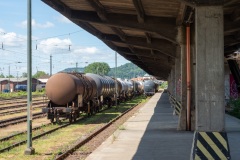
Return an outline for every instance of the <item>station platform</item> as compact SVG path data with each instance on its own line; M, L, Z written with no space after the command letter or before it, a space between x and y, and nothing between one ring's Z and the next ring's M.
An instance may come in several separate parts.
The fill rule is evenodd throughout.
M118 130L104 142L93 152L85 159L88 160L159 160L186 160L190 159L192 145L194 132L182 131L177 131L178 120L178 116L173 115L173 107L172 109L169 102L169 98L167 93L156 93L137 113L126 121L121 128L123 128ZM228 137L230 149L232 160L238 160L240 157L240 140L239 142L240 134L240 120L230 116L226 114L226 128L228 133Z

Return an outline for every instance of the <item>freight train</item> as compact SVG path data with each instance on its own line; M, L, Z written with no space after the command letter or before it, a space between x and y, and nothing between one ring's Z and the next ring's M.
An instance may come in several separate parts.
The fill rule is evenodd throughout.
M119 103L127 100L132 98L134 95L143 93L143 87L140 82L132 81L124 81L119 79L115 79L110 77L89 73L85 74L77 73L60 73L62 72L56 74L49 78L45 87L47 96L49 100L47 107L42 109L42 113L47 113L47 118L52 122L56 121L59 122L59 118L62 117L68 118L70 122L75 121L80 115L80 113L86 113L90 115L94 114L100 110L101 110L104 105L110 107L115 104L115 102Z
M143 84L144 88L144 94L147 96L152 96L153 95L158 91L159 87L159 83L155 82L157 81L151 80L145 80Z

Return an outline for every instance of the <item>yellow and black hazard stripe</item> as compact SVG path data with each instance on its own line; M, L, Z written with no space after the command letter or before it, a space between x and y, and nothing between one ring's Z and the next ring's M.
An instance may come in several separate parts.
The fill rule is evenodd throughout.
M194 146L192 152L192 154L193 160L227 160L231 159L230 154L227 136L227 133L225 132L195 132L194 141Z
M172 105L173 107L175 105L175 101L176 101L174 97L171 95L170 95L169 99L170 97L170 102Z
M175 104L175 111L177 115L181 115L180 114L182 107L181 103L178 101L176 101Z
M180 114L182 107L181 103L179 102L169 93L169 100L171 104L172 107L173 105L176 114L179 115L180 115Z

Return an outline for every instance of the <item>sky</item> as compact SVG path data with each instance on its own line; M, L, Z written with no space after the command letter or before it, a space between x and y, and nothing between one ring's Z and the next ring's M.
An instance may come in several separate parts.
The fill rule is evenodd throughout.
M111 68L115 66L115 51L112 50L100 40L73 23L65 17L44 3L40 0L32 0L32 72L33 76L37 71L43 71L50 74L50 55L52 55L52 64L53 62L52 74L56 73L66 68L75 67L77 62L79 67L84 67L91 63L98 62L107 62ZM27 0L0 0L0 56L0 75L2 72L5 76L10 74L16 77L21 76L23 72L27 72ZM118 66L122 65L129 62L118 54L117 58Z

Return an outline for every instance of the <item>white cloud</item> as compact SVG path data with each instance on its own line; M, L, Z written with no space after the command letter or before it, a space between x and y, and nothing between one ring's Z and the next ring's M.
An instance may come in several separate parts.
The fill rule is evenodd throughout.
M71 40L69 39L64 39L54 38L50 38L45 40L39 41L41 42L37 44L38 48L38 50L39 50L45 53L50 54L56 53L60 50L65 50L67 51L72 44Z
M64 23L72 23L69 19L62 15L60 15L60 16L56 18L59 22Z
M77 55L80 54L94 54L98 52L98 49L95 47L86 47L82 48L79 48L74 50L73 53Z
M48 22L48 21L42 24L41 23L37 23L35 19L32 19L32 27L37 28L49 28L54 27L54 24L50 22ZM19 26L25 28L27 27L27 20L23 21L22 21Z
M3 43L3 48L6 49L8 49L5 47L15 47L23 45L25 42L26 44L26 37L21 35L17 35L15 32L10 32L6 33L3 29L0 28L0 42Z
M1 27L0 29L0 33L4 33L5 32Z

